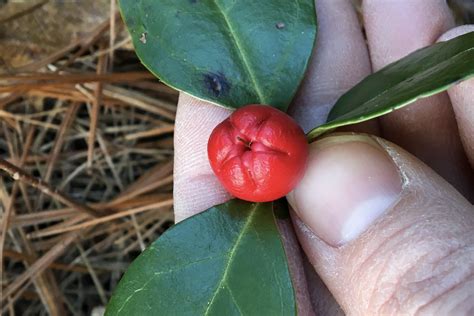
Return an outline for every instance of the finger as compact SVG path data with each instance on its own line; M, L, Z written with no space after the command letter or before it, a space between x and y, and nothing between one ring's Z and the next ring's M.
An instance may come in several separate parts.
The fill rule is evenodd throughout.
M469 167L460 141L452 108L446 93L442 93L435 96L420 100L408 107L385 116L380 119L383 133L383 137L401 146L422 160L460 190L466 194L472 190L472 184L465 170ZM439 36L453 25L453 19L445 0L402 0L398 1L388 0L364 0L363 5L363 12L372 64L374 71L409 54L415 50L434 43Z
M293 216L298 237L308 257L346 313L353 315L404 314L451 315L468 314L474 306L474 210L472 205L450 185L428 167L396 145L379 139L362 135L330 136L313 144L306 176L288 198L295 212Z
M318 27L317 42L314 49L313 56L308 67L305 78L289 110L289 114L296 119L305 132L325 122L328 114L337 99L345 92L370 73L371 69L366 45L356 13L350 0L321 0L316 2L318 21ZM368 132L377 132L375 121L365 124Z
M466 153L470 161L472 167L474 167L474 108L473 104L474 96L474 79L472 79L455 86L448 90L449 97L453 106L460 135ZM469 32L474 32L474 25L465 25L453 29L447 32L440 37L439 41L445 41Z
M305 132L325 122L328 114L337 99L371 72L371 68L367 49L356 12L350 0L318 0L316 5L318 20L318 27L317 42L314 49L313 56L308 67L305 78L289 110L289 114L293 116ZM340 310L338 305L313 270L306 268L306 275L309 279L308 286L314 311L319 315L335 315L334 311ZM378 134L378 121L374 120L357 126L351 126L350 129L374 134Z
M174 143L175 156L174 163L174 203L175 221L177 222L215 205L224 202L231 198L215 177L209 164L207 154L207 145L208 139L214 127L230 115L231 111L214 105L207 102L198 100L184 93L180 93L176 117Z

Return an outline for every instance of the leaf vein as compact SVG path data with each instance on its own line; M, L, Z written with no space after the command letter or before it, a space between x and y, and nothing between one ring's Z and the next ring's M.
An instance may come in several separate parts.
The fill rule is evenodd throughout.
M254 86L256 92L260 100L259 100L261 104L265 104L266 97L262 91L258 82L257 81L256 76L251 67L240 40L236 34L233 27L228 18L227 13L219 4L218 0L213 0L213 2L217 8L219 13L221 14L230 33L232 38L235 45L236 51L240 57L244 67L246 70Z
M227 289L229 293L231 298L240 314L243 315L245 314L241 311L241 310L239 305L233 293L233 292L229 286L227 286Z
M223 274L222 278L217 286L214 294L207 306L206 311L205 309L204 315L208 315L210 309L221 288L227 281L227 277L229 269L234 257L237 250L244 235L251 223L254 216L259 205L257 202L254 207L250 212L250 214L247 219L241 231L237 237L234 245L231 249L229 253L229 258L226 263L226 267Z
M217 256L213 256L202 258L198 260L191 262L176 269L170 269L166 271L160 271L154 272L153 276L146 282L144 283L142 287L133 291L124 301L121 307L118 309L117 314L119 314L126 305L133 297L136 293L143 291L149 284L155 280L158 276L170 273L179 271L185 268L203 261L215 259L222 257L228 254L228 252L226 252L222 254ZM152 246L150 249L157 249Z

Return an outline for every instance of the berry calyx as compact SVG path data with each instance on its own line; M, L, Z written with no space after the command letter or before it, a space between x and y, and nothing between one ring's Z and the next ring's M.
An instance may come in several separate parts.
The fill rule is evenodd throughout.
M231 116L219 124L211 133L208 144L208 155L211 167L219 180L229 193L241 199L254 202L261 202L272 201L284 196L292 190L303 176L308 156L308 145L304 132L290 116L272 107L264 105L248 105L233 112Z

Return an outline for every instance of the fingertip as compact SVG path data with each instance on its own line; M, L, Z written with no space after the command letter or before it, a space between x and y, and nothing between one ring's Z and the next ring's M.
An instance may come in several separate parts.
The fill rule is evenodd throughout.
M179 221L204 210L216 204L221 203L230 198L215 177L209 164L207 153L207 145L209 137L214 127L230 115L231 111L204 101L199 100L185 93L180 93L175 125L174 142L174 204L175 220Z
M289 202L302 221L316 234L328 244L337 247L349 242L359 236L397 200L402 188L402 182L397 168L385 151L372 137L365 135L344 134L336 136L329 136L312 144L311 152L305 176L302 180L288 197Z

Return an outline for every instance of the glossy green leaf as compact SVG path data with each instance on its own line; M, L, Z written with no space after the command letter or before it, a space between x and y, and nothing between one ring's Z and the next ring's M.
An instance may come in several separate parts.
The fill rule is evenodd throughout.
M307 134L310 141L314 140L319 135L338 127L362 122L385 114L414 102L418 99L427 97L443 91L462 80L468 79L474 75L474 31L448 41L435 44L429 47L421 49L367 77L341 97L337 102L329 114L327 123L312 130Z
M285 111L302 80L315 41L316 31L316 21L314 0L161 0L119 0L123 17L132 37L136 52L146 67L168 85L202 99L231 108L235 108L254 103L271 105Z
M106 315L220 315L292 315L296 313L296 303L285 254L276 224L274 213L272 209L273 203L253 203L236 200L211 208L178 224L167 231L133 262L115 290L106 310Z

